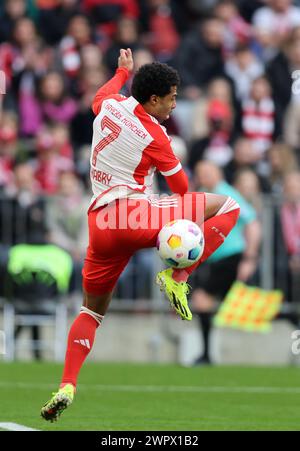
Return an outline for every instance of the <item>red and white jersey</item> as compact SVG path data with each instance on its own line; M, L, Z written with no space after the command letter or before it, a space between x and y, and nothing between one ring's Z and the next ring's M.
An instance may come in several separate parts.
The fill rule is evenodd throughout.
M93 110L97 115L94 121L93 130L92 152L90 161L91 167L91 178L93 194L91 209L95 209L116 199L125 197L148 198L153 193L152 188L154 172L157 168L164 176L172 176L182 169L181 164L174 154L170 144L170 139L167 134L165 128L160 125L156 119L147 113L139 102L133 97L125 97L114 93L118 92L128 77L128 71L119 68L114 78L98 91L93 104ZM114 94L108 92L113 90Z

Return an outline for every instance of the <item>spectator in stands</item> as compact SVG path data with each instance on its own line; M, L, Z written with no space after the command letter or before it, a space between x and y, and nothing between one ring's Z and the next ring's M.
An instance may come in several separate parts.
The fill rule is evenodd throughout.
M69 96L62 74L56 71L51 71L43 76L40 81L39 89L41 109L44 121L53 121L61 122L68 125L74 117L78 110L77 102Z
M12 78L15 71L21 71L25 64L24 57L24 52L28 47L36 45L40 43L40 39L37 32L34 22L28 17L20 17L15 22L10 41L0 44L0 68L4 71L6 78L6 85L9 98Z
M15 102L18 108L20 116L20 133L22 137L34 137L42 125L43 121L43 117L38 97L37 88L41 79L50 69L54 61L54 53L52 49L36 42L24 48L23 55L23 64L15 68L12 86L14 93Z
M290 146L295 149L298 160L300 163L300 102L293 98L287 108L285 115L284 114L283 135L284 141Z
M272 96L271 86L268 80L265 76L261 76L253 81L248 98L244 99L242 103L242 127L243 135L252 141L254 149L260 156L261 161L265 159L267 150L270 148L276 135L276 116L275 105Z
M68 128L67 128L61 124L54 124L52 127L48 126L43 127L38 136L36 145L38 154L37 164L35 174L36 180L39 182L40 188L43 193L48 195L55 194L58 188L59 176L62 171L72 171L74 168L74 162L72 156L72 149L68 140Z
M71 131L72 141L76 149L81 146L87 144L91 145L92 138L93 124L95 117L91 108L92 101L100 85L105 83L107 79L107 72L104 66L98 66L98 68L90 68L85 66L82 70L78 82L78 95L79 99L78 106L78 110L71 123Z
M222 172L213 162L203 161L197 164L195 170L195 175L196 183L199 189L218 194L229 195L239 203L241 209L239 218L237 224L227 238L229 243L224 242L216 252L208 259L207 263L200 266L196 272L195 277L199 278L200 284L194 282L194 286L198 286L202 288L194 288L192 295L192 304L195 311L199 313L203 343L203 353L195 362L196 365L207 364L211 363L209 335L210 337L212 312L216 309L216 299L223 300L226 294L235 280L239 280L247 283L255 273L257 269L260 243L261 239L261 227L256 217L256 213L254 209L243 197L238 190L225 182Z
M193 110L193 120L191 126L191 140L201 139L205 137L209 132L209 126L208 109L210 102L216 100L228 105L230 109L233 119L235 116L234 100L233 97L232 86L228 80L224 78L214 78L208 83L206 91L206 96L201 98L195 102Z
M137 0L83 0L82 4L84 9L93 20L96 25L98 38L100 41L100 45L105 46L110 40L116 30L116 25L119 19L124 16L134 18L132 19L137 19L139 15L139 5Z
M237 170L247 168L256 171L256 165L260 160L261 156L254 147L252 140L244 137L240 137L234 142L233 151L233 156L232 160L228 163L224 169L225 176L227 181L232 184L233 182L234 175ZM261 178L261 184L263 181ZM265 185L262 186L265 187Z
M257 214L260 218L263 210L262 195L260 180L256 173L253 170L246 168L237 171L234 175L234 186L248 203L253 206Z
M75 290L81 290L81 271L84 257L88 243L88 234L86 217L86 213L89 203L89 199L85 196L77 176L72 172L60 172L58 183L58 187L56 195L49 198L47 206L47 225L49 232L49 241L69 252L73 260L74 274L72 288Z
M214 8L214 12L216 16L223 21L226 26L224 32L224 50L228 56L234 51L237 46L241 45L245 45L249 44L252 36L252 28L250 24L246 22L244 18L240 15L238 7L235 1L231 0L220 0Z
M189 161L189 166L192 170L196 163L203 158L214 162L218 165L222 167L228 164L231 160L233 156L232 144L233 138L233 120L230 105L227 104L218 100L211 100L208 105L207 110L207 118L209 125L209 132L207 136L193 143L190 150Z
M63 37L59 44L59 51L62 64L65 74L71 81L78 76L81 66L81 57L80 53L83 47L92 43L93 41L93 30L88 17L81 14L77 14L71 18L68 25L67 32Z
M145 42L153 54L156 60L163 62L170 62L180 42L180 38L176 26L175 19L173 15L172 4L171 0L148 0L149 8L149 13L148 22L149 30L145 38Z
M7 187L11 185L13 181L13 168L16 158L18 150L18 122L17 117L13 112L4 111L0 117L0 191L3 191Z
M11 246L18 243L37 244L42 244L47 242L47 230L45 222L45 201L40 197L38 184L35 182L33 167L27 163L19 163L14 168L14 174L13 183L1 199L0 204L0 240L3 245Z
M135 19L128 17L122 17L118 22L116 31L111 45L108 49L105 54L105 62L112 75L116 71L117 67L118 56L121 48L131 48L133 52L140 46L139 39L138 23Z
M233 81L237 98L241 101L245 100L249 97L252 84L254 80L264 74L264 68L263 64L259 61L255 54L248 45L241 45L236 48L233 56L226 61L225 66L225 72L228 77Z
M38 20L38 25L40 32L44 39L46 43L50 45L54 45L58 43L63 37L65 33L71 18L80 13L79 3L78 0L60 0L55 2L51 5L46 5L39 9Z
M279 123L283 122L286 109L290 102L292 97L292 86L293 80L292 75L293 71L298 70L300 66L300 38L295 39L291 37L283 47L283 49L267 66L267 74L271 84Z
M11 31L14 27L16 21L20 18L24 17L26 14L26 0L4 0L4 9L3 13L0 17L0 42L8 41L11 37Z
M300 25L300 8L292 5L292 0L269 0L268 5L258 9L253 16L252 21L254 27L256 38L262 49L262 57L266 62L276 55L277 51L289 36L290 33L293 28Z
M38 34L37 29L33 20L28 17L21 17L16 20L13 30L13 40L15 44L21 51L25 48L30 44L37 42L40 38Z
M282 231L285 248L288 258L288 265L286 268L289 282L288 287L287 298L291 301L298 301L300 292L299 291L300 287L299 283L300 277L300 171L294 171L285 175L283 186L284 203L281 208L280 214Z
M204 87L212 78L224 75L223 56L222 57L223 44L223 39L224 25L222 21L216 18L208 18L195 28L184 36L175 55L174 62L180 74L182 83L182 93L187 99L194 100L200 97L201 91Z
M81 69L82 71L87 70L94 70L98 69L103 66L103 54L100 48L96 44L92 43L84 45L81 49ZM101 82L98 83L101 84Z
M269 188L270 192L276 195L282 195L283 191L283 181L287 174L293 170L297 169L299 166L294 150L284 142L275 142L268 152L268 157L270 169L270 173L268 178Z

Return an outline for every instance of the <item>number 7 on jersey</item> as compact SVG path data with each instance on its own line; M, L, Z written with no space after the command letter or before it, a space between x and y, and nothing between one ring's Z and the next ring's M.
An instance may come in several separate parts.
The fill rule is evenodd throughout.
M100 140L100 141L95 147L93 152L92 163L93 166L96 166L97 158L99 152L103 150L106 146L112 142L117 139L121 131L121 127L114 123L108 116L104 116L101 122L101 129L102 131L106 128L110 130L112 132L107 135L107 136Z

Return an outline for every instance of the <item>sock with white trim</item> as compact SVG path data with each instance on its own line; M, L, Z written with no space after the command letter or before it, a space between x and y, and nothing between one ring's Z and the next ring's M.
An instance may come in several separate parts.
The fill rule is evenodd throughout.
M96 313L82 306L80 313L73 323L69 332L68 339L64 370L60 387L62 388L65 384L70 383L75 387L76 387L78 375L85 360L92 348L94 342L96 330L101 323L103 316Z

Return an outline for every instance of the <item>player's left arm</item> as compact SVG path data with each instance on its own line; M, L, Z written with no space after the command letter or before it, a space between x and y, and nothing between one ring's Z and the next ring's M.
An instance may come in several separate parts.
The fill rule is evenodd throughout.
M119 93L119 92L129 78L130 73L133 69L133 61L131 49L128 48L127 50L123 49L120 50L120 55L118 61L118 68L113 78L111 79L98 90L94 98L92 105L92 109L95 115L99 114L103 100L109 96L115 94Z

